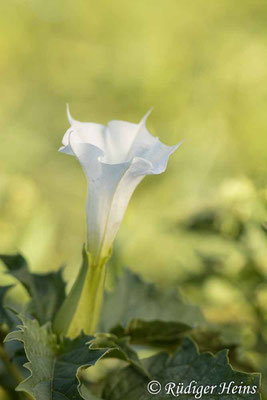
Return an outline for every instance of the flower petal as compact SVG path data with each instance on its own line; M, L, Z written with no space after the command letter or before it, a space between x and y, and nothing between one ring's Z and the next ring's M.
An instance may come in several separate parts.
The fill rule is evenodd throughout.
M88 190L86 211L87 219L88 248L96 260L108 251L111 246L117 232L131 196L136 187L146 174L150 173L152 166L151 162L141 158L135 157L131 163L110 164L101 161L103 153L100 149L90 144L79 143L71 139L75 135L70 135L70 144L73 152L80 163L86 175L88 183Z
M122 176L129 166L129 163L113 164L106 164L100 161L101 157L103 157L103 151L97 147L87 143L79 143L71 138L75 136L70 134L70 145L73 152L80 163L84 171L87 178L88 183L87 206L86 204L87 224L88 247L94 258L97 259L101 251L101 248L104 237L105 229L114 193L119 182Z
M151 162L152 166L151 170L150 170L149 174L158 174L163 173L166 169L169 157L183 142L184 141L182 141L176 145L172 146L168 146L158 141L153 147L149 149L144 156L147 160Z
M148 112L138 125L122 121L110 121L106 127L99 124L78 122L72 118L67 107L68 118L71 125L63 137L63 145L58 151L75 156L80 163L86 175L88 183L88 190L86 211L87 217L88 243L88 249L96 262L107 256L116 235L130 199L136 187L147 174L159 174L166 169L169 156L178 148L181 143L175 146L168 146L160 142L158 138L151 135L146 126L146 120L149 114Z
M103 161L110 164L131 161L136 156L141 156L145 149L155 143L159 139L152 136L146 128L145 123L150 111L149 111L141 121L139 124L135 124L123 121L115 120L108 122L105 140L106 138L105 155Z
M112 164L117 163L125 162L129 161L129 151L135 139L138 129L138 124L131 123L117 120L108 121L105 139L105 156L103 159L104 162Z
M109 211L107 217L99 255L100 258L107 255L111 247L117 233L131 197L135 189L151 168L151 163L146 160L136 157L124 172L118 180L109 205ZM114 168L114 165L104 164L105 175L109 169Z
M81 122L74 119L72 117L69 110L69 108L67 105L67 111L68 119L71 125L71 126L66 132L63 137L62 142L63 146L58 151L64 152L71 155L70 149L65 149L63 148L69 145L70 136L72 133L72 140L79 143L86 143L91 144L99 148L104 151L105 149L105 145L106 127L103 125L95 123Z

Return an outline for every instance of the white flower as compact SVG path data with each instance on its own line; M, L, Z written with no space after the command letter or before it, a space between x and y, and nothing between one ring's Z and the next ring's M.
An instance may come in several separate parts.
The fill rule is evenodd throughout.
M178 148L181 143L170 147L160 142L158 138L151 135L146 127L146 120L149 113L137 124L121 121L111 121L105 126L94 123L84 123L73 119L67 108L68 118L71 126L65 134L62 141L63 145L58 151L77 157L86 175L88 183L88 190L86 211L87 217L88 250L96 264L101 260L109 255L112 244L117 233L130 199L136 187L147 174L159 174L165 171L169 156Z

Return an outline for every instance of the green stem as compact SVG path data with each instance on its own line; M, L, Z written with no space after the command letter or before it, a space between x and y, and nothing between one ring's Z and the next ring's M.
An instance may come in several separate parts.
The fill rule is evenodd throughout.
M68 334L71 337L75 337L79 334L81 330L88 334L94 334L96 330L101 310L102 301L105 281L105 273L106 269L104 264L100 265L90 265L86 274L84 287L81 295L78 308L72 321L69 329Z
M99 317L101 310L102 301L105 281L105 275L106 269L104 260L96 265L91 261L88 253L83 249L83 262L77 278L70 292L59 311L54 323L54 331L59 334L63 334L73 338L79 335L82 330L87 334L94 334L97 327Z

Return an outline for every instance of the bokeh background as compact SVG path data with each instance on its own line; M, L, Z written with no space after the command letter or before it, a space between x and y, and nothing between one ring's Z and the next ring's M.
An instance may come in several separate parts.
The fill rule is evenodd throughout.
M254 370L266 370L267 331L266 326L267 302L267 239L265 222L267 218L267 51L267 4L265 0L162 0L130 1L0 0L0 253L20 251L27 257L33 270L41 272L55 269L66 263L65 275L69 282L73 281L79 265L86 230L84 212L86 193L86 181L76 160L56 152L67 127L66 102L75 119L104 123L115 118L137 123L150 108L155 108L148 120L148 128L166 144L172 145L183 139L187 140L171 158L167 170L163 175L147 177L137 189L132 199L118 235L110 268L129 266L147 279L165 286L178 286L190 301L200 304L208 320L222 325L237 324L244 355ZM1 281L7 281L2 272Z

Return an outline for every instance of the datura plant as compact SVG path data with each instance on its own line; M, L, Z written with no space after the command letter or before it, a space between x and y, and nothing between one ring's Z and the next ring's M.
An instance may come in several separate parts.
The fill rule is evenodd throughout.
M144 282L140 277L126 269L115 281L113 290L105 290L106 264L111 255L112 246L130 199L136 187L146 175L160 174L166 170L169 156L181 145L167 146L151 135L146 127L147 114L139 124L121 121L111 121L105 126L99 124L80 122L72 118L68 109L69 128L63 137L59 152L74 156L79 161L87 178L88 190L86 206L87 240L83 248L83 261L72 288L67 295L62 270L41 274L31 273L26 260L21 254L10 255L2 254L0 258L8 274L26 290L29 300L26 304L20 305L14 297L8 295L14 285L0 286L0 398L11 400L31 399L36 400L143 400L178 397L190 400L199 399L260 400L260 374L252 373L253 365L238 352L239 340L235 337L229 337L207 322L199 308L184 301L177 288L163 291L153 284ZM90 374L96 363L100 366L98 370ZM144 350L148 358L141 358Z
M82 326L86 333L94 333L99 316L105 279L105 265L111 253L112 245L119 228L130 199L136 187L146 175L159 174L165 171L169 157L181 144L169 147L160 142L158 138L151 135L146 127L146 120L149 113L137 124L116 120L108 122L107 126L94 123L81 122L72 118L68 108L68 116L70 127L64 135L60 152L70 155L75 156L80 163L87 178L88 190L86 207L87 227L87 245L85 249L85 263L69 297L63 306L55 325L56 330L75 336ZM87 312L91 317L87 318Z

